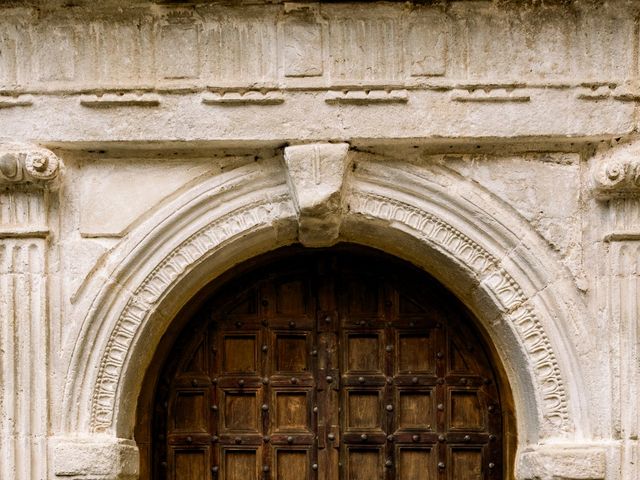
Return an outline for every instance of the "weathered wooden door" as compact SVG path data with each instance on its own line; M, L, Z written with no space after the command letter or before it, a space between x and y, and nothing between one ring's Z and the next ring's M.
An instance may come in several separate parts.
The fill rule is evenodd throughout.
M155 477L160 479L277 480L333 479L350 480L423 480L432 479L473 480L502 478L502 414L496 380L481 340L457 302L433 280L411 268L350 252L319 252L272 263L219 291L192 321L171 355L158 389L155 418Z

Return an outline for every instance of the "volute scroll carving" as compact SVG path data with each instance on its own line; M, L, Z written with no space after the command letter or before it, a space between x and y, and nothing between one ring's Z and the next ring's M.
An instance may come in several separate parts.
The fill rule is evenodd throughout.
M598 199L605 200L616 198L640 197L640 144L636 143L617 148L610 153L606 154L603 159L596 164L592 172L592 177L594 188L594 193Z
M41 186L55 186L55 180L59 175L62 168L62 161L52 152L44 148L35 146L15 143L0 143L0 186L7 186L19 184L31 184Z

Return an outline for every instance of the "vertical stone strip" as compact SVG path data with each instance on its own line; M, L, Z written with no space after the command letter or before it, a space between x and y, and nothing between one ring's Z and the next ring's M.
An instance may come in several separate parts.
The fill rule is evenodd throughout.
M620 350L621 354L620 365L621 428L624 441L623 446L623 461L622 466L623 478L640 478L640 469L638 465L638 450L639 418L637 400L640 394L638 379L640 372L638 345L640 338L638 334L638 322L640 291L640 284L638 279L640 254L640 242L636 241L632 242L628 241L613 246L618 262L616 274L619 274L618 283L620 305L619 310L621 332L620 339Z
M640 431L640 411L637 406L637 400L640 394L640 280L638 276L640 272L640 145L633 144L616 148L608 153L595 164L592 175L595 196L603 211L605 220L601 227L601 243L605 256L605 262L601 266L598 281L601 285L600 299L601 309L605 312L607 328L614 332L612 346L612 376L614 384L613 434L621 440L620 462L622 478L640 478L640 445L638 438Z
M0 322L0 373L3 379L1 417L2 457L0 461L0 478L25 479L46 479L46 473L43 469L46 464L45 438L47 433L46 368L47 334L44 265L45 240L40 238L29 238L11 239L3 238L0 250Z
M0 478L19 480L44 480L47 476L47 446L48 408L47 363L48 337L46 267L47 224L46 203L50 188L60 169L60 161L49 151L12 144L0 144L0 385Z

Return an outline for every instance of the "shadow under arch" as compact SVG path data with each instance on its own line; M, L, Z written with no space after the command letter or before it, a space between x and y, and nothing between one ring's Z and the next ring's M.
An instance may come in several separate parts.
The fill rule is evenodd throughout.
M393 274L413 279L409 289L416 296L418 285L429 287L439 293L427 295L435 302L434 309L447 312L447 317L456 316L460 328L467 332L466 340L473 340L475 348L488 358L499 394L501 422L503 426L501 434L503 478L513 478L517 436L512 391L501 360L484 328L454 295L423 270L395 256L371 247L350 243L340 243L329 248L308 248L298 244L284 247L254 257L228 270L198 292L178 314L165 333L157 348L146 374L137 407L135 434L135 440L140 450L141 468L141 478L156 478L153 472L158 463L154 458L158 445L158 437L164 438L164 433L153 430L154 418L157 414L159 384L166 386L167 375L171 375L169 365L175 369L180 358L185 354L184 343L192 343L192 334L211 323L204 310L219 306L215 301L232 292L235 299L243 288L249 287L255 280L264 280L265 275L272 276L274 267L285 263L304 264L305 259L330 255L347 255L352 262L354 258L366 268L371 265L371 273L384 266Z
M373 247L404 259L427 271L462 300L481 322L502 361L513 390L520 447L524 447L552 438L571 441L588 433L587 404L583 397L584 383L571 335L584 339L582 347L588 350L590 342L578 323L581 304L564 271L535 234L511 212L480 189L444 173L422 173L415 166L397 162L383 165L363 158L348 182L340 240ZM133 438L136 404L147 368L164 333L182 307L204 286L239 262L297 241L297 220L280 161L265 161L260 164L245 166L202 182L156 212L135 229L111 255L112 261L96 274L103 286L91 301L69 367L64 397L65 429L128 439Z

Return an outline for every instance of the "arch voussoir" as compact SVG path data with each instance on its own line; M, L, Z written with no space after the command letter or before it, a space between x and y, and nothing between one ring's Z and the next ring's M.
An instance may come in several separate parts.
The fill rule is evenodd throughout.
M349 241L382 249L411 261L433 274L462 299L479 318L486 318L484 326L499 351L503 352L507 373L513 379L519 435L524 446L549 438L572 441L578 422L582 432L590 428L575 412L585 409L579 394L581 375L579 369L567 374L568 365L575 366L574 351L556 330L548 331L549 318L565 318L568 313L559 307L557 311L545 311L545 305L562 305L562 301L544 303L536 300L541 288L553 289L553 285L538 285L522 275L531 265L518 263L525 257L511 254L528 235L507 234L499 228L504 219L492 219L473 211L473 206L455 198L436 183L411 179L413 166L396 163L367 169L368 158L358 159L358 170L336 185L342 207L333 206L332 215L340 215L339 241ZM298 240L297 222L301 221L280 161L260 166L260 176L247 167L246 177L238 176L231 202L215 201L230 192L213 179L179 198L161 214L147 221L148 227L139 233L140 242L129 242L130 252L118 252L125 260L117 267L122 271L144 268L144 272L117 280L121 287L117 296L102 291L87 314L86 325L100 325L99 334L81 336L86 345L79 347L74 366L83 371L76 377L86 383L72 388L82 392L76 410L86 408L87 413L69 412L70 418L80 419L75 427L90 434L132 438L135 412L129 403L137 398L142 380L140 358L149 361L172 316L193 294L193 288L203 286L236 262ZM157 249L152 266L146 258L143 266L134 252L143 249ZM93 342L96 363L83 366L82 355L89 342ZM438 274L447 269L461 276L459 286ZM539 265L561 271L551 260L545 259ZM181 213L188 206L193 220L187 223ZM140 337L152 331L151 340ZM485 193L475 192L477 202ZM397 239L407 240L399 249ZM487 211L500 212L493 204ZM563 349L559 358L558 345Z
M351 215L361 216L370 221L387 221L390 228L398 228L399 224L432 248L438 249L466 268L477 280L478 285L486 291L495 301L494 306L501 312L504 319L512 328L528 356L527 360L537 387L534 391L539 395L540 419L543 424L541 430L561 437L573 431L564 379L554 351L543 326L522 288L509 272L501 264L501 260L467 235L439 217L411 204L373 192L358 191L356 186L350 198Z

